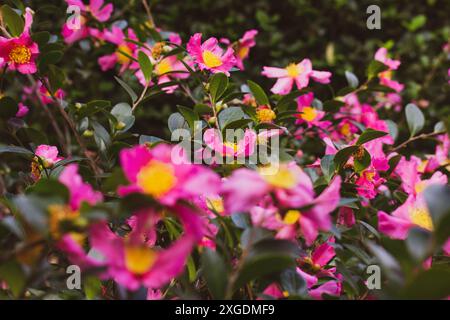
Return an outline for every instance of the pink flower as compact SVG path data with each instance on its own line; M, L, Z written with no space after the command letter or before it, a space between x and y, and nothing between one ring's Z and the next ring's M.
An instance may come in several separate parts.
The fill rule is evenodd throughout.
M28 87L24 87L23 90L24 96L23 94L23 99L28 99L32 100L36 98L32 95L37 95L42 104L47 105L53 103L54 101L51 94L42 83L43 82L39 81L37 83L36 81L36 86ZM66 95L65 91L59 88L54 94L55 98L62 100L64 99Z
M18 105L18 110L15 116L19 118L21 118L27 115L29 111L29 107L25 106L21 101Z
M21 35L15 38L9 38L0 37L0 58L3 62L3 64L7 63L10 70L16 70L23 74L32 74L37 71L36 60L39 53L38 45L32 39L30 35L30 30L33 20L33 12L30 8L26 8L24 29Z
M103 195L99 192L94 190L90 184L84 183L82 177L78 173L78 165L74 164L68 164L64 169L59 176L58 180L68 188L70 193L70 199L69 204L72 210L78 210L83 202L93 205L103 200Z
M214 73L222 72L228 76L230 75L229 71L236 64L236 59L232 48L228 47L225 52L218 44L218 40L213 37L208 39L203 44L201 43L202 33L195 33L190 39L187 45L187 50L189 54L199 66L200 70L208 70Z
M380 82L381 84L389 87L393 89L398 92L400 92L404 89L404 85L398 82L391 79L392 75L392 71L398 69L401 63L399 60L395 60L388 58L387 48L379 48L375 54L375 60L379 61L389 67L389 69L379 74Z
M201 221L196 213L186 206L176 206L174 209L184 228L184 234L167 248L162 249L157 247L153 241L147 241L143 235L154 229L158 218L157 214L153 212L141 212L136 215L137 220L131 232L125 238L113 233L104 221L93 226L90 233L90 237L92 248L101 254L107 267L106 274L118 283L131 290L136 290L142 285L148 288L157 289L164 285L183 271L187 259L194 245L199 242L203 234Z
M257 141L257 134L253 130L247 129L244 134L243 138L236 143L232 142L224 142L220 132L215 129L207 129L204 134L204 141L207 147L214 151L220 155L226 156L233 157L249 156L254 153L256 141Z
M80 10L82 14L80 18L80 27L77 29L72 28L66 23L63 25L62 34L66 43L70 44L85 38L89 36L89 35L94 36L99 32L95 29L94 29L87 26L89 12L93 18L98 21L102 22L106 22L110 17L114 9L113 5L111 3L104 5L104 0L90 0L89 5L85 5L81 0L66 0L67 5L77 6Z
M351 227L355 224L355 217L352 209L347 207L341 207L339 210L338 219L338 223L345 226L350 228Z
M222 191L225 201L225 206L229 212L244 212L249 210L260 201L267 194L272 192L280 208L306 208L302 211L295 209L286 211L284 217L280 219L281 227L276 226L278 238L295 238L298 226L308 245L312 244L318 234L319 230L328 231L331 227L331 218L329 214L337 207L340 197L341 178L338 176L332 180L329 186L316 198L311 179L294 163L289 164L279 164L278 169L274 166L262 167L258 172L246 169L238 169L223 183Z
M380 177L376 169L372 167L370 167L361 172L359 177L356 181L357 188L356 189L359 195L368 199L372 199L376 197L377 193L377 188L386 181L385 179Z
M58 156L58 151L57 147L48 145L40 145L36 148L35 153L36 157L37 156L43 161L44 165L51 167L52 166L57 162L63 159L63 158Z
M120 161L125 174L131 185L119 187L118 193L123 196L130 193L137 192L149 195L166 205L173 205L180 199L184 199L189 200L201 195L210 195L217 194L220 183L220 177L210 170L200 165L191 164L184 158L171 160L176 157L175 153L176 149L163 144L158 144L154 149L149 149L142 145L136 146L130 149L125 149L120 152Z
M325 129L331 125L331 121L321 121L324 116L325 116L325 112L313 107L312 103L314 99L314 94L311 92L300 96L297 100L297 109L301 114L296 116L298 120L296 120L296 124L306 123L309 128L315 126Z
M258 33L258 31L253 29L252 30L246 31L242 38L237 41L235 52L236 52L236 65L239 69L244 70L243 60L245 60L249 55L250 48L254 47L256 45L255 38Z
M389 69L394 70L398 69L401 63L401 61L388 58L388 54L387 49L382 47L383 48L379 48L375 54L375 60L381 62L389 67Z
M312 62L308 59L304 59L298 64L293 63L289 64L286 68L264 67L262 74L263 75L269 78L279 78L275 84L271 89L272 93L283 95L288 94L292 89L294 82L299 90L308 86L310 78L320 83L326 84L330 82L331 73L329 72L312 70Z
M134 57L135 53L136 45L130 42L126 41L126 38L129 38L133 40L138 40L133 30L129 27L127 31L128 35L126 36L122 29L114 25L111 30L112 31L106 30L104 31L103 36L104 40L111 43L116 45L116 50L114 53L100 57L98 61L102 71L106 71L115 67L116 64L121 64L120 73L124 72L130 65L133 61L128 57Z

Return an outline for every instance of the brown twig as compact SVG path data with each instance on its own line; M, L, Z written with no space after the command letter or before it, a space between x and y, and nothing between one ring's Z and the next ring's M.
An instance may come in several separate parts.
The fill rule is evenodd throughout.
M439 132L434 132L426 134L421 134L417 136L412 137L402 143L396 147L391 150L390 152L396 152L407 145L408 144L414 141L421 139L425 139L433 137L447 133L445 131L441 131Z

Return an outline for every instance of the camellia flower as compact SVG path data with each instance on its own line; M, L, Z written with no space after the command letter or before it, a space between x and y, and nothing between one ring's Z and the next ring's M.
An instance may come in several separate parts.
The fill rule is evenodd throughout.
M316 126L325 129L331 125L331 121L321 121L325 115L325 112L313 107L312 103L314 99L314 94L311 92L301 96L297 98L297 110L302 114L296 115L297 119L296 124L306 123L308 127Z
M30 30L33 20L33 11L29 8L25 8L25 20L24 29L21 35L15 38L9 38L0 37L0 59L3 59L3 64L7 63L10 70L16 70L23 74L33 74L38 70L35 62L39 52L38 45L31 39Z
M77 6L82 14L79 18L79 28L70 27L67 21L63 26L62 34L66 43L70 44L85 38L91 35L97 35L98 30L87 26L88 16L89 13L96 20L100 22L106 22L110 17L114 9L113 4L109 3L109 4L104 5L104 0L90 0L89 5L85 5L81 0L66 0L66 3L70 6Z
M254 153L256 143L257 139L257 135L255 131L249 129L245 131L244 136L237 143L231 142L224 142L221 134L218 130L210 128L206 130L204 134L204 142L208 148L215 151L221 155L233 157L249 156Z
M125 35L122 29L114 25L111 30L112 31L106 30L103 33L103 37L105 41L115 44L117 48L115 52L111 54L102 56L97 60L100 66L102 71L106 71L113 68L117 63L121 65L120 73L124 72L130 65L133 61L127 56L134 57L136 45L130 42L126 41L126 37L133 40L138 40L134 32L131 28L128 28L128 36Z
M398 82L391 79L393 70L397 70L401 63L399 60L395 60L388 58L387 48L379 48L375 54L375 60L379 61L389 67L389 69L379 74L380 82L381 84L389 87L393 89L398 92L402 92L404 85Z
M229 71L236 63L236 59L232 48L228 47L225 51L218 45L218 40L213 37L208 39L203 44L201 43L202 33L195 33L190 39L187 45L187 50L189 54L199 66L200 70L208 70L214 73L221 72L229 76L230 75Z
M285 68L269 67L265 66L262 75L263 75L269 78L279 78L275 84L271 89L272 93L283 95L288 94L292 89L294 82L299 90L308 86L310 78L320 83L326 84L330 82L331 73L324 71L317 71L312 69L312 62L308 59L303 59L299 64L291 63Z
M40 81L36 82L36 86L24 87L23 91L24 95L23 94L23 99L27 99L31 100L35 99L34 95L36 94L41 102L42 104L47 105L53 103L54 101L51 94L47 89L42 83L43 82ZM54 95L56 99L62 100L64 99L66 95L65 91L60 88L55 91Z
M340 197L341 178L337 176L331 181L330 186L326 189L316 198L311 180L302 169L294 163L286 164L280 163L277 167L273 165L260 167L258 172L247 169L238 169L223 183L222 191L225 201L225 207L230 213L248 211L262 199L267 194L272 192L280 208L306 208L302 211L295 209L287 210L282 219L282 228L277 227L277 238L295 238L298 225L306 241L307 245L311 245L318 235L319 230L328 231L331 227L331 218L329 214L337 207Z
M220 183L220 178L212 171L200 165L191 164L185 159L180 159L180 163L176 163L172 162L172 148L164 144L160 144L151 150L142 145L127 149L122 150L120 154L121 165L125 175L131 184L127 186L121 186L118 191L121 196L135 192L143 193L151 196L160 202L166 205L174 205L180 199L192 199L201 195L210 195L217 194Z
M41 171L45 168L51 168L54 164L63 159L63 158L58 156L58 151L57 147L48 145L39 145L35 151L35 158L31 165L31 173L34 180L39 180Z
M184 228L184 234L167 248L163 249L156 247L154 241L149 241L144 235L155 228L155 213L151 211L138 213L132 231L125 237L120 237L110 230L106 222L97 223L92 227L90 240L93 249L100 253L104 258L104 262L107 266L107 274L120 284L131 290L137 290L141 285L153 289L160 288L183 271L187 259L194 245L200 241L203 235L201 220L198 215L185 206L178 206L174 208Z
M247 58L248 58L249 54L250 48L254 47L256 43L254 39L258 33L258 31L253 29L245 32L242 38L238 40L234 46L234 50L236 53L236 65L239 69L244 70L243 60Z
M25 106L21 101L19 104L18 102L18 110L15 116L18 118L22 118L23 117L27 115L29 111L29 107Z

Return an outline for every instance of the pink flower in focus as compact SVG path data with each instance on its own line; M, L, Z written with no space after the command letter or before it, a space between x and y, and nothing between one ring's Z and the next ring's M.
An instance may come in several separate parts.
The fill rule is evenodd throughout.
M187 50L189 54L199 66L200 70L208 70L214 73L223 72L228 76L230 75L229 71L236 64L236 59L232 48L228 47L225 51L218 45L218 40L213 37L201 43L202 33L195 33L190 39L187 45Z
M325 116L325 112L313 107L312 103L314 99L314 94L311 92L300 96L297 100L297 109L301 114L297 115L296 124L306 123L309 128L315 126L325 129L331 125L331 121L321 121L324 116Z
M57 147L48 145L40 145L36 148L35 153L36 157L37 156L43 161L44 165L51 167L52 166L57 162L63 159L63 158L58 156L58 151Z
M284 95L289 93L292 89L294 82L299 90L308 86L310 78L320 83L326 84L330 82L331 73L324 71L317 71L312 69L312 62L308 59L304 59L298 64L293 63L289 64L286 68L268 67L265 66L262 75L263 75L269 78L279 78L271 90L274 94Z
M32 39L30 33L31 26L33 22L33 11L29 8L25 8L25 20L24 29L21 35L15 38L8 38L0 37L0 58L3 65L7 63L10 70L16 70L23 74L32 74L37 71L36 60L39 53L38 45Z

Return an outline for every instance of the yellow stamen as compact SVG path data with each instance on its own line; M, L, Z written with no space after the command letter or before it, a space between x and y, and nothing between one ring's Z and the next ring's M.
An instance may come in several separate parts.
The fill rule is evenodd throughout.
M126 45L122 45L124 44L120 45L119 46L116 52L116 56L119 64L126 64L130 62L130 58L128 56L133 56L132 55L132 52L130 48ZM129 55L127 56L125 55Z
M308 106L307 107L303 107L301 117L304 120L310 122L317 118L317 112L315 108Z
M341 134L345 136L349 136L351 132L350 129L350 125L347 123L345 123L341 128L340 130Z
M411 220L414 224L427 230L432 231L434 230L434 228L432 220L430 215L428 211L425 207L414 207L416 208L412 208L409 212Z
M55 239L59 239L62 235L60 228L60 223L64 221L72 221L78 218L80 215L79 211L74 211L66 205L59 205L55 204L48 207L49 217L49 231L51 236Z
M151 249L145 246L132 246L130 245L125 247L125 264L127 269L134 274L141 275L149 271L155 262L157 257L157 253Z
M219 57L215 54L212 52L208 50L205 50L202 54L202 58L205 65L209 68L213 68L221 66L223 63Z
M207 200L207 208L218 213L223 213L224 211L224 206L222 198L211 199L209 197Z
M13 62L19 64L25 64L30 62L31 58L31 50L27 47L23 45L15 45L9 53L9 59Z
M288 210L285 215L283 221L285 223L291 225L296 223L300 219L301 215L300 211L296 210Z
M137 185L141 187L144 193L148 194L156 198L158 198L164 195L174 187L176 183L176 178L174 174L174 170L172 166L168 164L156 160L152 160L152 161L140 170L137 176Z
M171 64L168 59L163 59L156 65L155 70L158 75L162 75L172 71L172 67Z
M240 59L243 59L247 57L249 52L249 48L245 46L244 47L240 47L238 50L238 55Z
M286 70L289 77L294 78L295 78L300 75L301 72L301 68L296 65L295 63L291 63L284 69Z
M257 119L261 122L265 123L269 123L273 121L276 117L276 115L274 111L270 109L266 108L262 108L262 109L257 110Z
M235 153L238 151L238 145L236 143L228 142L224 142L223 145L227 147L232 148Z
M289 189L295 186L297 182L294 175L287 167L281 166L278 168L272 165L261 167L258 170L259 174L265 179L265 181L274 187L278 188Z

